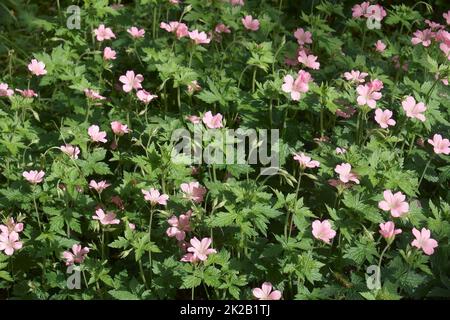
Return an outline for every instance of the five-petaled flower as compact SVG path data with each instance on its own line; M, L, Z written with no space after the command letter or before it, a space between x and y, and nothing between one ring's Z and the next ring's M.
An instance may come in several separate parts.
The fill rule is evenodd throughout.
M278 290L274 290L272 291L273 288L271 283L269 282L264 282L261 288L255 288L252 290L253 296L259 300L280 300L282 296L281 292Z
M331 223L327 220L322 221L318 220L315 220L312 224L312 233L315 238L323 241L328 244L329 244L331 239L333 239L336 235L336 231L332 229Z
M110 225L119 224L121 220L117 219L116 218L116 214L112 212L108 212L106 213L102 210L104 209L98 209L95 211L95 215L91 217L95 220L97 220L103 225Z
M166 194L162 194L157 190L151 187L148 191L143 189L141 191L144 196L145 200L150 202L153 205L159 204L162 205L167 205L167 201L170 197Z
M393 217L403 217L409 210L409 204L405 200L406 196L400 192L393 194L391 190L386 190L383 192L384 200L380 201L378 205L380 209L385 211L389 211Z
M72 265L76 263L79 264L83 263L85 259L87 254L89 253L89 249L88 247L84 247L84 248L79 244L74 244L71 249L72 251L68 250L63 252L63 257L66 261L66 266Z
M431 255L434 253L434 249L438 246L438 242L434 239L431 238L431 234L429 229L423 228L420 231L413 227L412 232L416 239L412 241L411 245L419 249L422 249L425 254L427 255Z

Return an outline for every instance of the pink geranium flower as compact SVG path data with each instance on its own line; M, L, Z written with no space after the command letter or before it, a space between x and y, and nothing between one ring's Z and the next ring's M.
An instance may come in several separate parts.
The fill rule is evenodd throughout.
M384 110L384 111L378 108L378 109L375 110L375 120L380 126L380 127L384 129L389 127L387 126L394 126L396 123L396 121L392 119L392 115L393 115L392 111L388 110Z
M357 101L358 105L368 105L370 108L375 109L376 107L376 101L380 99L381 99L382 95L379 91L383 88L383 85L381 81L377 79L376 79L371 82L364 85L359 85L356 90L358 94Z
M29 89L22 90L20 89L15 89L16 91L20 93L22 97L29 98L37 97L38 95L33 91L35 90ZM1 97L1 92L0 94ZM0 90L1 91L1 88Z
M8 218L4 225L0 225L0 231L3 233L8 233L15 232L19 233L23 231L24 226L23 223L17 223L15 222L13 217L9 217L11 218Z
M351 171L352 167L349 163L344 163L340 164L335 167L335 172L339 174L339 178L341 182L346 183L350 182L351 181L356 182L354 183L359 184L360 182L356 174Z
M83 247L79 244L74 244L71 249L73 251L64 251L63 253L63 257L66 261L66 266L72 265L75 263L83 263L85 259L87 254L89 253L89 248L87 247L81 248Z
M161 205L167 205L167 201L169 198L169 196L165 194L160 194L160 192L154 188L150 188L149 191L147 191L143 189L141 191L144 196L144 200L149 201L152 205L160 204Z
M284 82L282 86L283 92L290 93L292 100L297 101L301 98L301 93L306 93L309 89L309 83L312 79L310 73L303 70L299 70L296 80L290 75L286 75L284 78Z
M434 253L434 249L438 246L438 242L434 239L431 238L431 234L429 229L424 228L420 231L415 228L413 228L412 232L416 239L412 241L411 245L419 249L422 249L425 254L427 255L431 255Z
M14 94L14 90L8 88L8 84L4 83L0 83L0 97L5 96L12 96Z
M0 235L0 251L4 251L6 255L10 256L15 252L13 251L17 250L21 249L23 245L21 241L19 241L19 235L17 232L13 231L13 232L6 233L2 232Z
M353 18L357 18L361 17L365 15L370 4L369 2L362 2L364 3L354 5L352 8L352 16Z
M104 100L107 98L103 96L99 94L100 93L91 89L85 89L84 92L86 97L92 100Z
M248 15L241 19L244 26L247 30L256 31L259 29L260 25L260 23L258 19L252 19L254 18L250 15Z
M193 182L186 183L182 183L180 187L183 193L184 193L184 197L195 202L199 203L203 201L203 198L207 190L196 181Z
M182 214L178 217L177 218L174 214L167 222L172 226L167 229L166 234L170 237L174 237L179 241L181 241L185 239L186 233L187 232L191 231L190 224L190 219L192 212L190 209L189 211L184 214Z
M78 159L78 156L80 152L80 150L77 146L69 145L71 144L67 144L59 147L60 150L71 158L74 159Z
M381 5L377 4L373 5L371 5L367 7L365 14L365 17L368 18L373 18L377 21L381 21L387 14L383 7Z
M424 122L426 119L425 115L423 114L426 110L427 109L423 102L416 103L415 99L411 96L407 96L405 100L402 101L402 106L404 110L406 113L407 117L414 118L416 118L421 121Z
M190 121L190 122L194 124L198 124L203 120L200 117L193 115L189 115L191 116L187 116L186 119Z
M294 33L294 37L296 38L299 45L311 44L312 42L312 36L311 32L307 31L303 31L305 30L302 28L298 28Z
M345 79L356 83L364 83L365 81L365 77L369 76L367 75L369 74L365 72L361 72L357 70L356 71L352 70L349 72L345 72L344 75Z
M127 29L127 32L135 39L144 37L145 33L145 30L143 29L138 29L138 28L133 26L129 29Z
M96 29L94 29L94 33L96 36L97 41L99 41L101 42L105 40L109 40L112 38L116 38L115 34L112 32L111 28L107 27L106 28L104 24L102 24Z
M308 168L312 168L319 167L320 165L319 161L311 160L311 157L306 156L304 153L300 153L300 154L295 153L293 159L297 161L302 169Z
M381 40L378 40L375 44L375 49L376 51L381 53L385 51L386 47L386 43L385 45Z
M215 32L220 34L223 33L231 33L231 31L229 27L222 23L218 23L220 24L217 24L214 30L215 30Z
M392 241L395 237L395 235L402 233L402 230L400 229L395 229L395 225L394 222L390 221L387 221L389 222L379 224L380 229L379 232L387 241Z
M119 224L121 220L117 219L116 218L116 214L112 212L107 212L105 215L105 213L102 209L98 209L94 212L97 214L91 217L95 220L97 220L103 225L108 225Z
M447 25L450 25L450 10L445 13L443 13L444 20L445 18L446 20Z
M332 228L330 223L327 219L321 222L320 220L315 220L312 224L312 233L315 238L324 241L324 242L329 244L331 239L335 238L336 232Z
M91 180L89 184L89 188L96 190L99 194L104 190L111 185L112 184L110 184L106 182L108 181L104 180L97 182L95 180Z
M433 33L431 29L426 29L422 31L418 30L413 34L414 36L411 40L412 44L415 45L422 43L421 44L426 47L430 46L432 38L434 37L434 31Z
M120 123L122 122L117 121L113 121L112 123L111 121L111 126L113 133L119 136L123 136L124 134L129 133L129 130L127 125Z
M41 170L41 171L32 170L28 172L26 171L23 172L22 175L27 181L33 184L37 184L42 182L45 175L45 172Z
M104 51L103 52L103 59L106 60L115 60L116 58L116 51L113 50L109 47L105 47Z
M28 70L34 75L38 76L47 74L47 72L45 69L45 64L42 62L35 59L32 59L31 63L28 66Z
M393 217L403 217L409 210L409 204L405 200L406 196L400 192L393 194L391 190L386 190L383 192L384 200L379 202L378 205L379 208L385 211L389 211Z
M189 32L189 36L191 40L193 40L195 44L209 44L211 40L205 32L200 32L196 29L191 32Z
M141 89L142 87L141 83L144 79L144 77L140 74L135 75L134 71L127 71L125 75L120 76L119 80L122 84L123 82L123 88L122 86L124 92L129 92L133 90L134 89Z
M345 148L337 147L335 150L336 154L345 154L347 151Z
M203 238L201 241L195 237L190 240L191 247L187 248L187 251L192 253L193 257L191 257L195 260L206 261L208 256L208 255L213 254L218 252L215 249L209 248L212 242L212 239L208 238Z
M145 104L149 104L152 100L158 97L157 95L154 95L147 91L143 89L138 91L137 91L136 95L139 100Z
M88 134L93 142L100 142L105 143L107 142L106 135L107 135L105 131L100 131L100 129L97 125L93 125L88 128Z
M439 134L435 134L432 139L428 139L428 143L432 145L434 148L434 152L437 154L443 154L447 155L450 154L450 143L449 139L443 139L441 135Z
M223 116L219 113L213 116L211 111L207 111L203 116L202 120L205 125L209 128L212 129L221 128L223 127L223 123L222 122Z
M320 68L320 63L316 61L318 57L313 55L307 55L305 51L303 49L301 52L300 50L298 57L298 61L307 67L316 70Z
M272 291L272 284L269 282L264 282L261 288L255 288L252 290L253 296L259 300L280 300L282 296L281 291L277 290Z
M178 39L188 36L189 34L188 28L186 24L178 22L179 21L173 21L168 24L164 22L161 22L160 27L161 28L167 31L167 32L174 33Z

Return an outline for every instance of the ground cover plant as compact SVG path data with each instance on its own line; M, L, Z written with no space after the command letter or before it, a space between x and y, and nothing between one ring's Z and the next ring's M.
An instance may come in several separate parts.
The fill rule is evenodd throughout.
M416 299L449 298L450 174L450 9L445 1L371 1L217 0L55 1L5 0L0 3L0 289L2 299ZM241 164L233 155L226 162L188 161L186 154L174 153L182 140L177 133L202 134L201 140L187 146L186 150L231 153L220 137L239 130L256 130L259 144L245 146L247 160L263 145L279 157L275 164L260 160Z

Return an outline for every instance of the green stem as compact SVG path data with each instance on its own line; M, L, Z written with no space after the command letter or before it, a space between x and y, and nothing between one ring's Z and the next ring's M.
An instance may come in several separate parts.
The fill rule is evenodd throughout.
M154 211L153 206L151 206L150 211L149 225L148 229L149 237L149 244L151 241L152 227L152 223ZM149 251L149 256L150 274L150 284L152 280L152 253L150 249Z
M32 191L33 195L33 201L35 210L35 214L36 214L39 227L39 228L42 232L42 225L41 223L39 214L36 200L36 187L34 186Z
M430 158L426 164L426 165L419 180L418 185L418 190L420 186L426 172L434 156L434 153Z
M257 69L255 66L252 79L252 92L255 92L256 78Z
M141 259L140 258L138 263L139 267L139 271L142 279L144 283L146 289L148 289L148 287L144 272Z

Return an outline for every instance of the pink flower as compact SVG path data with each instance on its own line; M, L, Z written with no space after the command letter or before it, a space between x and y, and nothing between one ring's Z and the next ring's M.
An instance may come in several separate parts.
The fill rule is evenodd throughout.
M362 2L364 3L354 5L352 9L352 17L354 18L358 18L365 15L370 4L369 2Z
M187 89L189 94L191 95L195 92L200 91L202 89L200 85L199 85L197 80L192 80L190 84L187 85Z
M116 135L121 136L129 132L127 125L125 125L118 121L113 121L112 123L111 121L111 126L112 130Z
M104 24L101 24L98 28L94 30L94 32L96 36L97 41L99 41L101 42L105 40L109 40L112 38L116 38L115 34L112 31L109 27L105 28Z
M378 109L375 110L375 120L380 126L380 127L384 129L389 127L387 126L394 126L396 123L396 121L392 119L392 111L388 110L384 110L384 111L378 108Z
M100 129L97 125L93 125L88 128L88 134L93 142L100 142L105 143L107 142L106 135L107 135L105 131L100 131Z
M45 172L41 170L41 171L32 170L28 172L26 171L23 172L22 175L27 181L33 184L37 184L42 182L45 175Z
M178 22L179 21L173 21L168 24L164 22L161 22L160 27L168 32L174 33L178 39L185 37L189 35L188 28L186 24Z
M389 222L379 224L380 229L379 232L387 241L392 241L395 237L395 235L402 233L402 230L400 229L395 229L395 225L394 222L390 221L387 221Z
M364 83L365 81L365 77L369 76L368 75L368 73L357 71L351 70L350 72L346 72L345 71L344 76L346 80L358 83Z
M181 241L185 239L186 233L187 232L191 231L190 224L190 219L192 212L190 209L189 211L184 214L182 214L177 218L174 214L167 222L172 226L167 229L166 234L170 237L174 237L179 241Z
M37 76L43 75L47 74L47 71L45 69L45 64L35 59L32 59L31 63L28 66L28 70L33 74Z
M106 180L104 180L97 182L95 180L91 180L89 184L89 186L90 188L95 190L99 193L100 193L112 184L107 183Z
M89 89L85 89L84 92L87 98L88 98L92 100L103 100L107 99L105 97L100 95L99 92Z
M403 217L409 210L409 204L405 200L406 196L400 192L393 194L390 189L383 192L384 200L379 202L378 205L379 208L385 211L389 211L393 217Z
M97 209L95 213L97 214L91 217L95 220L99 220L99 222L103 225L108 225L119 224L121 220L117 219L116 218L116 214L112 212L107 212L105 215L105 212L101 209Z
M209 247L213 241L209 238L204 238L200 241L195 237L190 240L191 247L188 248L187 251L192 253L193 255L193 259L197 260L205 261L207 260L207 256L218 252L214 249L210 248Z
M180 187L183 193L184 193L184 197L195 202L199 203L203 201L203 198L207 190L196 181L193 182L186 183L182 183Z
M135 224L131 223L128 223L128 228L129 226L130 230L134 231L136 228Z
M231 31L229 27L222 23L218 23L220 24L217 24L214 30L215 30L215 32L220 34L223 33L231 33Z
M244 0L228 0L228 2L232 4L234 6L244 6Z
M189 32L189 38L193 40L195 44L209 44L211 40L204 31L200 32L196 29L191 32Z
M450 10L445 13L443 13L444 20L445 18L446 20L447 25L450 25Z
M424 228L420 231L413 227L412 232L416 239L412 241L411 245L419 249L422 249L425 254L428 255L432 255L434 252L434 248L438 247L438 242L434 239L430 238L431 234L429 229Z
M109 47L105 47L104 51L103 52L103 59L106 60L115 60L116 58L116 51L113 50Z
M129 29L127 29L127 32L135 39L144 37L145 31L144 29L138 29L138 28L134 26Z
M223 116L219 113L213 116L211 111L207 111L203 116L202 120L205 125L209 128L211 129L222 128L223 126L222 120Z
M255 288L252 290L253 296L259 300L280 300L282 296L281 291L277 290L272 291L272 284L269 282L264 282L261 288Z
M67 144L63 146L60 146L60 150L71 158L74 159L78 159L78 156L80 152L80 150L78 147L70 145L71 144Z
M82 248L80 244L74 244L71 249L72 249L72 252L68 251L64 251L63 253L63 257L66 261L66 266L72 265L75 263L83 263L86 257L86 256L89 252L89 248L87 247Z
M434 148L434 152L437 154L443 154L447 155L450 154L450 143L449 139L443 139L441 135L439 134L435 134L432 140L428 138L428 143L432 145Z
M8 85L4 83L0 83L0 97L5 96L12 96L14 94L14 90L10 89L8 89Z
M19 236L17 232L13 231L14 232L6 233L2 232L0 235L0 251L4 251L6 255L10 256L15 252L13 251L17 250L21 249L23 245L21 241L19 241Z
M359 185L360 182L356 174L352 172L351 173L352 166L348 163L343 163L341 164L336 166L335 168L335 172L339 174L339 179L344 183L349 183L347 182L352 181Z
M442 52L444 53L445 57L447 57L448 60L450 60L450 44L442 43L440 43L439 47Z
M302 28L298 28L294 33L294 37L296 38L299 45L310 44L312 43L312 36L311 32L307 31L303 31L305 30Z
M431 20L426 19L425 22L432 30L436 30L443 29L446 27L442 25L433 21L429 21Z
M335 238L336 232L332 228L330 223L327 219L321 222L320 220L315 220L312 224L312 233L315 238L324 241L324 242L329 244L331 239Z
M306 156L304 153L300 153L300 154L295 153L293 158L299 163L301 168L303 169L308 168L312 168L319 167L320 165L319 161L311 160L311 157Z
M383 7L381 5L375 4L377 5L371 5L367 7L365 15L366 18L373 18L377 21L381 21L387 14Z
M337 147L335 150L336 154L345 154L347 151L345 148Z
M424 114L423 114L426 110L427 109L424 103L420 102L416 104L415 98L411 96L407 96L405 100L402 101L402 106L404 110L406 113L407 117L414 118L416 118L423 122L427 119L426 118Z
M200 117L193 115L189 115L191 116L187 116L186 119L190 121L190 122L194 124L198 124L200 123L202 119Z
M143 189L141 191L144 196L144 199L147 201L151 202L152 205L160 204L161 205L167 205L167 201L169 198L169 196L165 194L159 194L161 193L157 190L153 188L150 188L149 192Z
M15 232L19 233L23 231L23 223L17 223L15 222L13 217L11 217L6 221L5 225L0 225L0 231L3 233L8 233Z
M147 91L143 89L138 91L137 90L136 96L137 94L137 98L145 104L149 104L152 100L158 97L157 95L154 95Z
M386 43L385 45L381 40L378 40L375 44L375 49L376 51L381 53L385 51L386 47Z
M22 97L29 98L37 97L38 95L33 91L35 90L29 89L22 90L20 89L15 89L16 91L20 93ZM1 97L1 93L0 95Z
M260 23L258 19L253 19L253 17L251 15L247 15L241 20L245 28L252 31L257 31L259 28L260 27Z
M316 61L318 57L313 55L307 55L305 51L303 50L299 52L298 61L307 67L312 69L316 69L316 70L320 68L320 63Z
M358 105L367 105L372 109L376 108L376 101L380 99L381 99L382 95L379 91L383 86L382 82L376 79L376 80L364 85L359 85L356 90L358 94L357 101Z
M141 89L142 87L141 83L144 79L144 77L140 74L135 75L134 71L127 71L125 75L120 76L119 80L122 84L123 82L123 88L122 86L124 92L129 92L133 90L134 89Z
M434 34L431 30L432 29L426 29L422 31L418 30L413 34L414 36L411 40L412 44L415 45L422 43L422 45L426 47L430 46L432 38L433 38Z
M286 75L284 78L284 82L282 86L282 91L291 94L292 100L297 101L301 98L301 93L306 93L309 89L309 82L312 81L310 73L303 70L299 70L296 80L290 75Z

